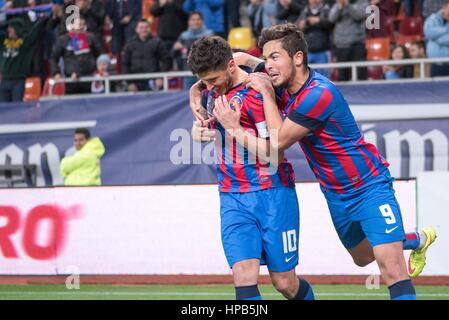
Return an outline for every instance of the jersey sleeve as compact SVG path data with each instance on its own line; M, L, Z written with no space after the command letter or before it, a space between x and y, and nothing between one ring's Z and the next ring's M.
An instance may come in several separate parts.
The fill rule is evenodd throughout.
M269 133L264 112L263 103L263 99L260 93L256 92L257 91L250 90L245 100L246 108L248 110L248 114L251 119L254 123L258 132L258 136L264 139L269 138Z
M262 63L259 63L253 71L254 72L266 72L265 66L265 62L260 62Z
M288 118L292 121L311 130L315 130L324 124L333 113L334 109L333 97L330 91L326 88L319 86L314 86L306 91L305 94L297 97L292 108L289 113Z

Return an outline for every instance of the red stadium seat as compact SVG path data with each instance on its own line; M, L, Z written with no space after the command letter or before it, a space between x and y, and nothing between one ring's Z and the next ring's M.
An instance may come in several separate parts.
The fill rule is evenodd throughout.
M59 83L55 85L53 89L53 95L56 96L61 96L65 95L65 84L63 83ZM49 89L50 87L49 82L51 78L47 78L45 82L44 87L42 94L42 96L48 96L49 94Z
M169 86L169 90L182 90L183 88L183 79L178 77L176 78L170 78L168 81Z
M395 21L393 17L388 17L386 21L384 27L387 31L388 35L390 38L390 42L394 42L395 40Z
M413 42L418 42L424 40L423 27L423 22L422 17L418 16L419 17L405 17L400 20L399 29L399 33L395 36L395 41L397 45L406 45Z
M423 21L422 17L418 16L419 17L405 17L400 21L399 28L399 34L406 36L418 36L423 37Z
M377 38L367 39L366 42L367 56L367 60L388 60L390 57L390 39L389 37L386 37L382 38Z
M383 70L381 66L372 66L368 67L368 76L369 80L376 80L383 79Z
M25 86L25 90L24 94L23 101L38 101L40 97L41 93L41 81L39 77L30 77L26 79Z
M417 42L423 41L424 39L420 36L415 35L409 36L407 36L401 35L400 34L396 36L396 41L394 42L398 45L403 45L407 47L412 43Z

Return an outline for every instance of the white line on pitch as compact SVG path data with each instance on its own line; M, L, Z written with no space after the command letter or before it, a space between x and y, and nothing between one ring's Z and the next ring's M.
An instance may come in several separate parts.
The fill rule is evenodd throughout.
M89 291L85 292L81 290L67 290L69 291L54 292L22 291L0 292L1 296L10 295L90 295L92 296L97 295L101 296L102 295L118 296L122 295L127 296L194 296L234 296L234 293L212 292L115 292ZM390 295L386 293L335 293L327 292L325 293L315 293L316 296L367 296L365 297L374 296L379 296L386 297ZM449 297L449 293L424 293L422 294L417 294L418 297ZM278 296L281 294L273 293L267 293L262 296Z

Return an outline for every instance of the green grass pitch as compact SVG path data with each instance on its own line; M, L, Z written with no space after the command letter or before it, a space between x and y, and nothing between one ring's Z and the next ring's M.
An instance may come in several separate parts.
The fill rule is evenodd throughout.
M0 285L0 300L113 300L118 299L123 300L127 299L134 300L212 300L216 299L223 300L234 300L234 289L232 285L199 285L195 286L189 285L137 285L133 286L113 285L85 285L81 283L80 288L69 290L63 285ZM378 289L368 290L362 285L314 285L316 300L330 299L335 300L370 300L379 299L384 300L389 299L387 286L382 286ZM449 300L449 286L416 286L417 299ZM271 285L261 285L260 290L264 299L269 300L284 299Z

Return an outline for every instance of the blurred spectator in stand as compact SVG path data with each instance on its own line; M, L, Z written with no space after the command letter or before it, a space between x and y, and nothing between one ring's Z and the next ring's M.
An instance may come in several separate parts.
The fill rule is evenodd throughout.
M9 2L9 9L19 9L13 13L9 12L4 18L10 19L14 18L15 19L20 18L24 23L24 28L27 30L31 30L32 26L32 22L28 18L27 11L39 6L39 8L34 10L37 14L41 14L50 15L52 10L52 0L14 0ZM51 47L53 42L48 40L48 31L46 27L39 32L38 37L35 43L31 66L31 71L30 75L40 77L43 82L47 74L46 73L45 62L49 59Z
M172 54L176 62L178 69L184 71L189 70L187 63L187 58L191 47L194 42L198 39L202 37L211 35L214 33L205 27L203 22L203 18L200 12L195 12L195 11L190 14L188 21L188 29L181 34L178 39L175 43L173 47ZM197 81L197 77L185 77L183 81L183 88L186 90L190 88L192 84Z
M75 0L75 5L80 9L80 13L84 18L86 22L87 30L96 36L98 41L102 46L102 41L104 21L106 15L104 5L102 0Z
M97 137L92 137L88 129L82 128L75 129L74 138L74 146L76 151L73 155L64 157L61 161L60 168L60 172L64 180L64 186L92 186L101 185L101 169L100 160L105 152L105 148L101 140Z
M410 44L408 48L409 55L411 59L423 59L427 58L425 51L425 47L423 43L421 42L415 42ZM414 64L413 78L420 78L420 65L418 64ZM430 64L425 64L424 67L424 77L430 77Z
M184 0L156 0L151 8L151 14L156 17L159 17L158 28L157 33L168 53L170 51L181 33L187 28L187 15L183 9L183 4ZM172 62L170 58L170 64L169 69L172 70Z
M142 14L142 0L109 0L106 4L106 14L105 23L108 24L112 23L112 28L111 32L112 38L112 53L116 55L120 54L126 42L134 36L135 27Z
M55 4L53 7L53 14L50 23L51 28L54 30L56 39L61 35L65 34L67 32L66 25L67 19L70 13L66 13L68 7L72 5L75 5L75 0L58 0L59 3Z
M193 11L200 11L204 19L205 26L209 29L213 31L217 35L226 38L224 22L224 0L185 0L183 6L184 11L188 14Z
M307 0L278 0L277 9L277 18L279 23L283 23L288 22L295 23L298 19L303 10L307 5Z
M48 19L43 17L36 21L37 17L34 11L29 11L28 14L30 21L35 23L28 33L22 18L14 18L8 21L6 33L0 32L0 72L1 76L0 91L0 102L22 101L25 88L25 81L31 72L31 63L34 50L39 34L43 30Z
M160 39L152 36L149 22L145 19L141 19L136 26L136 36L127 42L124 49L124 54L122 64L122 70L124 74L152 73L157 72L164 72L169 71L169 53ZM134 80L128 83L128 91L139 91L158 90L162 88L163 83L161 79L151 81L145 80Z
M304 33L308 46L308 64L319 63L328 63L330 54L329 50L331 49L331 32L333 25L328 19L328 16L330 8L327 4L323 4L323 0L309 0L308 4L302 12L299 18L298 23L299 27ZM329 76L329 71L326 69L317 69L317 71L327 77Z
M395 16L396 9L394 0L370 0L370 5L377 6L379 10L379 28L367 29L367 37L371 38L386 37L390 37L390 30L385 27L386 21L390 18Z
M431 14L436 13L441 10L442 7L445 1L446 0L424 0L422 14L425 19L431 15Z
M76 5L80 9L80 13L83 17L86 23L87 31L93 34L97 39L102 46L102 40L104 20L106 15L104 7L102 0L63 0L64 4L60 8L54 12L52 24L53 27L59 26L59 33L60 35L64 34L68 32L67 27L67 23L71 23L71 16L74 12L70 10L67 10L67 7L71 5Z
M81 17L79 19L75 19L70 32L64 35L60 36L53 49L51 63L52 73L55 79L61 79L61 72L58 63L62 56L63 66L65 77L70 78L75 81L80 77L85 76L92 76L96 69L96 58L103 53L101 45L95 36L87 30L85 18ZM66 83L66 93L70 94L79 93L89 93L92 85L88 82Z
M407 0L403 0L405 12L406 16L410 17L414 16L415 9L415 5L418 5L419 15L422 15L423 9L423 4L424 0Z
M394 79L409 78L413 77L413 65L387 65L383 66L384 78L388 80ZM410 58L407 49L401 45L394 48L391 53L390 60L401 60Z
M225 0L224 15L225 13L225 22L226 30L234 28L241 27L240 16L240 14L241 0Z
M431 15L431 16L427 18L424 24L424 33L427 44L427 54L429 58L445 57L449 57L449 0L445 0L440 11ZM449 63L440 64L438 63L431 64L431 77L440 76L449 76Z
M334 35L335 54L338 62L359 61L365 61L367 52L365 47L366 31L365 23L367 15L366 10L368 4L368 0L338 0L331 9L329 15L329 21L335 24ZM347 81L351 79L351 70L347 68L338 69L338 81ZM357 69L358 80L363 80L367 79L367 69L363 67Z
M110 58L107 54L103 54L98 57L96 62L97 68L96 73L95 71L94 77L105 77L109 76L109 72L108 72L110 65ZM91 92L94 93L105 93L106 90L104 81L93 81L91 85ZM110 92L115 91L110 88ZM111 84L113 83L109 82L111 86Z
M277 9L277 0L251 0L247 7L247 13L250 21L253 34L256 39L260 36L262 29L270 27L276 24Z

